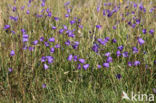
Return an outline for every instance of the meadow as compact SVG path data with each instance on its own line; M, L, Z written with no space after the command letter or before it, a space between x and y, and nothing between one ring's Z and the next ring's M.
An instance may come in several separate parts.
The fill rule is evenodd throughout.
M0 103L155 103L156 99L156 20L156 0L68 0L1 0L0 5ZM129 97L132 91L137 94L151 94L155 97L153 101L149 101L146 97L139 101L139 95L138 95L136 100L132 101L132 100L123 99L123 90Z

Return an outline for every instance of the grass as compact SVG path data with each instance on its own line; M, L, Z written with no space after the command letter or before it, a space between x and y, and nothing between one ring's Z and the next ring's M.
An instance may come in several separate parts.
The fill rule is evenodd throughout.
M33 0L30 5L32 6L28 7L28 2L23 0L14 2L13 0L3 1L0 4L2 11L3 28L0 31L0 102L5 103L19 102L26 103L32 102L35 103L41 102L42 103L60 102L67 103L75 103L80 102L89 103L130 103L134 102L139 103L139 101L122 100L122 92L125 91L130 97L131 92L143 94L152 94L155 96L153 89L156 88L156 64L153 63L156 59L156 38L155 34L156 20L156 14L155 2L154 0L150 2L146 0L142 1L144 8L146 8L146 13L138 7L134 8L134 2L139 5L141 1L137 1L133 0L132 4L124 1L120 3L116 0L116 4L113 0L109 1L113 4L109 6L104 6L103 4L108 2L104 0L99 1L89 0L72 0L69 5L65 7L66 0L46 0L44 8L41 5L41 1ZM78 59L82 58L85 59L85 64L90 64L86 71L83 67L83 64L78 61L68 61L67 59L70 54L74 56L78 56ZM103 10L113 10L116 5L120 6L119 10L109 17L103 15ZM61 35L58 31L63 28L63 24L67 26L68 30L72 30L75 35L73 38L69 36L65 29ZM113 60L109 64L109 68L104 67L102 64L108 62L105 53L110 52ZM122 44L124 47L121 53L128 52L128 57L121 56L117 57L116 53ZM42 56L51 56L54 58L53 63L41 62ZM99 37L105 41L107 36L109 39L105 46L98 42ZM24 34L30 35L28 41L24 43L22 40ZM70 17L66 18L65 16L67 8L71 8ZM133 63L140 60L140 64L136 66L135 65L129 66L128 61ZM98 53L94 52L92 48L94 44L98 45ZM48 8L52 12L52 16L48 18L46 10ZM141 45L138 42L138 37L143 39L145 43ZM138 53L134 54L132 48L133 47L137 47ZM73 49L73 44L75 47L75 41L79 42L77 49ZM18 21L11 20L10 16L18 17ZM65 45L66 40L70 40L71 44L70 46ZM48 42L51 37L55 37L55 42ZM15 50L15 56L10 55L11 50ZM133 28L132 25L128 25L129 20L130 22L137 25ZM54 46L55 52L51 54L50 49ZM36 40L38 40L37 46L31 43ZM74 20L77 22L70 25L70 20ZM46 71L43 65L48 64L48 68ZM140 19L140 23L138 25L135 18ZM16 6L17 9L13 13L12 8ZM10 25L10 28L4 29L5 25ZM148 30L146 34L141 31L144 29ZM96 25L102 25L100 29L96 28ZM153 34L149 33L151 29L155 30ZM112 39L116 39L117 43L112 43ZM121 78L116 78L117 74L121 74ZM59 17L59 21L56 21L54 17ZM56 26L56 30L52 30L52 26ZM44 41L40 41L40 37L44 37ZM49 43L49 46L45 47L45 42ZM56 44L60 44L60 48L56 48ZM145 100L140 101L144 103L150 102ZM25 6L24 10L20 10L22 6ZM101 8L97 13L97 6ZM29 10L31 14L26 14L27 10ZM23 29L27 32L22 33L21 29ZM152 8L155 9L151 12L148 11ZM78 65L81 65L81 69L78 69ZM37 14L43 17L36 17ZM83 28L80 28L79 25L83 25ZM45 84L46 88L43 88L43 84ZM46 11L41 12L42 8ZM101 65L100 69L96 66ZM112 28L116 25L116 29ZM8 70L12 67L12 71ZM135 11L135 14L130 13ZM27 47L27 50L22 48ZM34 48L32 51L30 47Z

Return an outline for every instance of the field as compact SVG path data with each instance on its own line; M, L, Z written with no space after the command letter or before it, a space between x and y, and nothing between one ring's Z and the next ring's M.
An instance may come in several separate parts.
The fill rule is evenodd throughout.
M1 0L0 5L0 103L79 103L155 103L156 99L156 20L156 0L68 0ZM128 95L129 99L125 98L124 99L125 93ZM135 99L131 94L136 94Z

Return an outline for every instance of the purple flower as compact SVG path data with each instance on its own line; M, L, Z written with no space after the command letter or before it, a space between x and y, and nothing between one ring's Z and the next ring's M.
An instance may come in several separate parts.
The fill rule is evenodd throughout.
M97 65L98 70L99 69L103 67L101 65Z
M70 45L70 41L68 40L64 43L68 46Z
M14 50L13 49L10 53L11 56L14 56L15 54Z
M47 64L44 64L44 68L46 71L49 67Z
M124 47L123 45L122 45L118 47L118 50L122 51Z
M59 17L54 17L55 22L56 21L59 21Z
M111 63L113 59L111 58L113 57L107 57L107 61L106 59L107 63Z
M18 9L15 7L13 7L12 10L14 12Z
M78 56L75 55L73 59L75 61L77 61L78 57Z
M66 18L70 16L69 14L65 14L65 16Z
M133 54L138 53L138 49L135 47L133 47L132 50L133 50Z
M118 41L116 39L112 39L112 42L115 43Z
M135 61L134 64L134 66L136 66L140 65L140 61Z
M64 30L67 30L69 28L65 25L63 25Z
M28 10L25 12L28 14L30 14L30 11Z
M105 56L109 57L111 53L110 52L106 52L108 53L105 53Z
M97 53L98 53L98 46L96 45L95 44L92 48L93 51Z
M154 94L156 94L156 88L154 88L152 89Z
M57 28L54 26L52 26L52 29L55 30Z
M128 57L128 52L126 51L122 53L123 57Z
M44 41L44 37L40 37L40 40L41 42Z
M73 56L74 55L70 54L67 59L68 61L72 61L73 57Z
M61 35L63 33L64 29L60 29L59 32Z
M48 47L49 47L49 43L48 42L44 42L45 46Z
M32 42L33 45L37 45L38 44L38 40L36 40Z
M53 63L54 58L51 56L46 56L46 58L49 64Z
M35 48L30 46L29 49L29 51L34 51Z
M78 64L77 67L77 69L81 69L81 64Z
M4 29L9 29L10 27L10 25L6 25L5 24Z
M116 52L117 57L121 56L121 54L119 50Z
M132 62L128 62L128 66L131 67L132 66Z
M46 88L46 84L42 84L42 88Z
M112 27L115 31L117 27L115 26Z
M72 25L77 22L75 20L71 20L70 23Z
M50 52L53 53L54 53L55 49L53 46L51 49L50 47Z
M136 19L136 24L140 24L140 19Z
M85 64L84 66L83 64L83 67L86 71L89 66L89 64Z
M154 30L152 29L148 32L153 35L154 34Z
M55 38L53 37L51 38L49 38L49 42L55 42Z
M68 6L70 3L70 1L69 1L65 3L64 2L64 6Z
M79 42L77 41L76 40L72 46L74 49L77 49L79 45Z
M79 62L83 64L85 63L85 59L79 59Z
M146 32L146 29L144 29L142 30L143 34L146 34L147 30Z
M43 3L42 1L41 6L44 7L45 5L44 1Z
M138 43L141 45L145 43L145 42L142 38L138 38Z
M100 29L102 26L100 25L96 25L96 28Z
M156 65L156 60L154 60L154 64Z
M8 71L11 72L14 70L11 68L9 68Z
M116 78L120 80L121 78L121 74L118 74L117 73Z
M55 47L56 48L60 48L60 44L56 44Z
M109 63L103 63L103 66L107 68L109 68Z
M44 56L42 56L41 61L41 62L45 62L46 61L46 57Z
M71 11L71 9L67 9L67 13L70 13Z

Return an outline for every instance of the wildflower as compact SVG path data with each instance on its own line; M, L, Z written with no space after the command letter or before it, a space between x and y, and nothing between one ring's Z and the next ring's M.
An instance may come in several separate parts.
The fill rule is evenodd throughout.
M14 70L11 68L9 68L8 71L11 72Z
M41 62L45 62L46 61L46 57L44 56L42 56L41 61Z
M121 56L121 54L119 50L116 52L117 57Z
M123 45L122 45L117 48L121 51L122 51L124 47Z
M55 30L57 28L54 26L52 26L52 29Z
M51 49L50 47L50 52L53 53L54 53L55 49L53 46Z
M109 57L111 53L110 52L106 52L108 53L105 53L105 56Z
M138 38L138 43L141 45L145 43L145 42L142 38Z
M84 66L83 64L83 67L86 71L89 66L89 64L85 64Z
M118 41L116 39L112 39L112 42L115 43Z
M133 47L132 50L133 50L133 54L138 53L138 49L135 47Z
M146 34L146 29L144 29L142 30L143 34Z
M96 45L95 44L92 48L93 51L97 53L98 53L98 46Z
M15 54L14 50L13 49L10 53L11 56L14 56Z
M128 57L128 52L126 51L122 53L123 57Z
M154 34L154 30L152 29L148 32L153 35Z
M156 88L154 88L152 89L154 94L156 94Z
M68 61L72 61L73 57L73 56L74 55L70 54L67 59Z
M85 63L85 59L79 59L79 62L83 64Z
M70 45L70 41L68 40L64 43L68 46Z
M45 46L48 47L49 47L49 43L48 42L44 42Z
M60 29L59 32L61 35L63 33L64 29Z
M81 69L81 64L78 64L77 67L77 69Z
M4 29L9 29L10 27L10 25L6 25L5 24Z
M55 38L53 37L51 38L49 38L49 42L55 42Z
M97 65L98 70L99 69L103 67L101 65Z
M107 57L107 61L106 59L107 63L111 63L112 61L112 57Z
M109 68L109 63L103 63L103 66L107 68Z
M60 44L56 44L55 47L56 48L60 48Z
M46 88L46 84L42 84L42 88Z
M44 41L44 37L40 37L40 40L41 42Z
M73 59L75 61L77 61L78 57L78 56L75 55Z
M59 17L54 17L55 22L56 21L59 21Z
M44 68L46 71L49 67L47 64L44 64Z
M100 29L102 26L100 25L96 25L96 28Z
M70 3L70 1L69 1L65 3L64 2L64 6L68 6Z
M135 61L134 64L134 66L136 66L140 65L140 61Z
M132 62L128 62L128 66L131 67L132 66Z
M156 60L154 60L154 64L156 65Z
M54 58L51 56L46 56L46 58L49 64L53 63Z
M30 11L28 10L25 12L28 14L30 14Z
M118 74L117 73L116 78L120 80L121 78L121 74Z
M37 45L38 44L38 40L36 40L32 42L33 45Z

